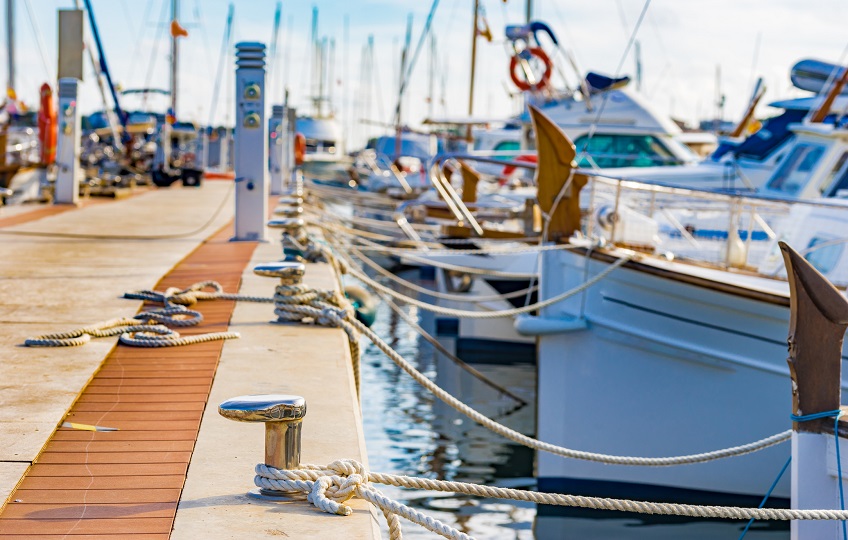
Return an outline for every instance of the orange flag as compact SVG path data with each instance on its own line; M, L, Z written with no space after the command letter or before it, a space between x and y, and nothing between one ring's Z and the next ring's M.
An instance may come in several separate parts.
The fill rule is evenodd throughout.
M188 31L181 26L176 20L172 20L170 26L170 32L172 37L188 37Z

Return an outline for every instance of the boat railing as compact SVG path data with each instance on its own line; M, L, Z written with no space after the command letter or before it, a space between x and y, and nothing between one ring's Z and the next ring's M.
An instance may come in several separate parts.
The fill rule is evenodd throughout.
M783 271L777 242L782 239L793 245L835 283L848 283L847 253L845 249L848 239L842 224L848 221L848 200L795 200L753 195L740 195L646 183L607 176L592 176L581 194L582 231L587 237L671 259L682 260L769 276L779 276Z

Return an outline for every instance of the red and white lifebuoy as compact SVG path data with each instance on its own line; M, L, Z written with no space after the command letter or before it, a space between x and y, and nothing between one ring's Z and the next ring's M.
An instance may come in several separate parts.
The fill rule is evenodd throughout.
M536 47L528 47L528 48L512 56L510 62L510 75L513 82L521 91L541 91L549 85L553 70L553 65L550 59L543 49ZM535 84L531 84L526 80L520 76L518 69L520 64L521 56L528 54L540 60L546 68L540 78Z

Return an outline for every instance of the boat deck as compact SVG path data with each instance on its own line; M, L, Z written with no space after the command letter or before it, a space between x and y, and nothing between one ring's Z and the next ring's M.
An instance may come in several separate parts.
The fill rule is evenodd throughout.
M0 225L16 230L146 236L196 230L186 237L143 241L6 236L0 242L0 315L6 330L0 337L0 348L6 361L0 364L0 493L9 498L0 515L0 538L102 538L127 533L138 539L193 538L335 537L378 538L375 516L363 503L354 503L355 515L342 519L324 515L304 502L284 505L258 502L244 495L252 486L253 464L263 458L263 427L231 422L217 415L217 403L235 395L255 393L297 393L305 396L310 410L304 424L304 460L322 464L342 457L366 460L345 335L337 329L267 324L274 317L270 305L212 301L196 305L206 318L200 326L179 330L183 334L238 330L242 339L162 349L142 349L116 345L117 338L94 339L82 347L49 349L20 347L26 336L74 328L111 318L135 315L142 303L119 298L123 292L156 286L157 290L214 279L228 290L269 297L275 282L252 274L251 265L279 258L279 243L231 243L231 183L213 183L200 189L178 188L148 192L133 198L74 209L47 206L5 218L18 220L14 228L0 216ZM309 265L306 284L331 288L334 277L327 265ZM96 432L60 427L63 421L119 429Z

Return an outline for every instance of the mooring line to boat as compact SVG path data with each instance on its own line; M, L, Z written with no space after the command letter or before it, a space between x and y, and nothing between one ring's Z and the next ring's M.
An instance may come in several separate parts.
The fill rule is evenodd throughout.
M443 355L459 367L480 381L502 394L512 399L518 403L518 408L528 405L528 402L506 388L487 377L475 368L452 353L443 345L423 328L395 302L389 296L376 291L377 296L384 302L414 330L426 341Z
M469 539L472 538L396 501L387 498L371 484L375 483L413 489L457 493L480 497L521 501L539 504L636 513L642 514L737 520L848 520L848 511L823 509L796 510L790 509L695 505L672 503L663 503L540 492L400 475L371 472L356 460L338 460L323 467L305 464L296 469L279 469L262 464L256 465L254 483L259 487L266 490L305 494L308 501L325 512L346 516L354 511L343 503L356 495L383 510L389 522L391 539L401 538L397 516L402 516L446 538Z
M554 251L569 249L575 246L569 243L557 244L552 243L544 244L526 245L522 242L530 238L511 240L518 245L496 246L468 249L429 249L426 255L477 255L500 254L527 253ZM409 253L417 251L417 248L392 247L383 245L364 239L356 239L361 245L356 246L361 250L392 254L404 256ZM471 243L475 239L457 241L456 243ZM447 239L437 242L446 244L450 243Z
M347 246L351 253L359 260L380 274L402 286L410 289L419 293L446 300L468 303L479 303L491 301L503 300L523 296L538 289L537 286L529 287L508 293L492 295L476 295L444 293L426 288L404 279L387 270L352 246Z
M620 465L660 467L699 463L752 453L788 440L791 435L791 429L744 445L702 453L670 457L652 457L616 456L575 450L544 442L518 432L489 418L461 401L443 389L419 371L369 328L355 319L345 318L335 309L320 308L309 306L286 306L285 309L341 325L351 325L368 338L383 352L414 379L447 405L486 428L513 441L528 447L563 457Z
M629 255L618 259L601 272L576 287L545 300L524 306L502 310L480 311L464 310L439 306L405 295L394 290L373 279L360 269L352 266L349 270L351 274L371 287L387 294L401 301L438 314L470 319L483 319L506 318L535 311L557 303L579 294L602 280L615 270L622 266L632 259Z
M421 263L427 266L432 266L437 268L470 274L517 279L522 279L532 277L532 275L528 273L509 272L452 264L434 260L424 257L416 256L408 253L403 256L412 261Z

